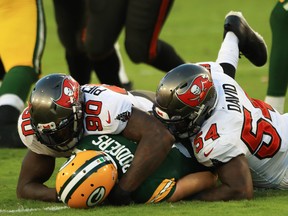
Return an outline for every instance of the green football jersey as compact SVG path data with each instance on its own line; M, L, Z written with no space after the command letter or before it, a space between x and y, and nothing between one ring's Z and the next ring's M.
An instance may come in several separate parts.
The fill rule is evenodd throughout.
M207 168L199 164L194 157L187 157L179 151L179 150L174 144L167 157L155 172L144 181L132 195L133 200L137 203L156 202L167 200L175 191L177 180L186 175L195 172L207 170ZM100 135L98 136L94 135L92 136L87 136L82 139L76 147L78 151L89 150L103 151L111 157L117 165L118 177L120 179L129 167L133 159L137 147L137 143L131 141L120 135Z

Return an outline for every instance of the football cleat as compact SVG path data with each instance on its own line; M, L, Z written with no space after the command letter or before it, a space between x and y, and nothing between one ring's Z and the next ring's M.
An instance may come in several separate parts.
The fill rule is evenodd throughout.
M56 179L56 189L59 199L68 206L72 208L90 208L100 204L104 201L114 186L117 180L118 175L116 167L110 159L105 153L99 151L91 150L87 150L85 151L76 153L71 155L69 159L63 164L58 173Z
M267 61L267 47L265 42L262 36L251 28L245 19L241 12L237 12L231 11L226 15L224 25L224 38L228 31L231 31L238 37L239 41L239 49L240 51L250 62L259 67L264 65Z

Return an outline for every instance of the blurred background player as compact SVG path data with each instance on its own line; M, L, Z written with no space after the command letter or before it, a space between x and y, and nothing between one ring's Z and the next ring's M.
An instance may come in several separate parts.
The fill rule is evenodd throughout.
M87 0L88 16L89 17L87 25L86 40L85 46L89 58L96 62L98 67L99 67L109 60L115 58L116 54L114 45L116 42L121 32L125 28L125 48L128 55L134 63L145 63L154 67L161 71L166 72L179 65L185 63L183 59L178 55L172 46L163 41L158 38L161 30L169 13L174 1L172 0L140 0L136 1L116 0L101 0L95 1L91 0ZM104 76L110 76L117 73L118 69L116 70L111 67L109 73L101 74Z
M41 71L41 59L44 48L46 36L45 21L43 8L41 0L23 0L19 1L15 0L2 0L0 6L0 27L2 30L0 37L0 54L3 67L0 67L1 72L2 84L0 88L0 147L7 147L11 148L18 147L24 147L19 137L17 130L17 121L19 116L23 109L32 84L38 79Z
M270 25L272 33L272 43L270 55L269 70L269 76L268 87L265 102L272 105L278 112L282 113L284 112L285 98L287 90L288 78L288 62L287 58L288 54L288 43L287 39L288 31L288 0L279 0L276 4L271 13L270 18Z
M1 86L3 78L4 78L5 72L4 66L0 58L0 86Z
M126 88L127 90L131 90L132 84L126 74L119 48L119 44L115 44L114 49L115 52L104 60L98 61L89 58L86 53L84 45L86 43L85 39L87 30L89 32L91 28L95 31L98 29L94 30L95 26L90 26L86 29L86 24L89 17L87 13L86 1L71 0L68 4L66 0L53 0L58 34L60 40L65 49L65 56L69 71L69 72L81 85L83 84L90 83L91 73L94 70L100 82L106 84L115 85Z

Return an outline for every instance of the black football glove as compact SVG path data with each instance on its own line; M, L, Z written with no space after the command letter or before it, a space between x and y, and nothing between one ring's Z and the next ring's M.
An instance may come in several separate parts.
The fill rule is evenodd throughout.
M119 206L124 205L128 205L132 203L133 203L131 196L131 193L122 189L119 185L120 184L116 184L111 191L107 198L110 204Z

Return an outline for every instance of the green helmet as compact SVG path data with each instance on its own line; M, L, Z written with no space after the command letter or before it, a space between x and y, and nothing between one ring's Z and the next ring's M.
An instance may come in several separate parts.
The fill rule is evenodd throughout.
M155 104L153 108L153 112L156 117L166 124L170 131L177 137L182 138L186 138L195 134L198 132L205 119L209 117L213 109L215 108L217 100L217 94L210 72L202 66L193 64L183 64L169 71L160 82L157 89L156 94Z
M75 145L82 133L82 118L81 97L80 86L78 82L74 80L71 76L63 74L51 74L40 79L35 85L31 93L29 101L29 110L32 129L33 129L38 139L41 143L59 151L66 151L72 149Z

